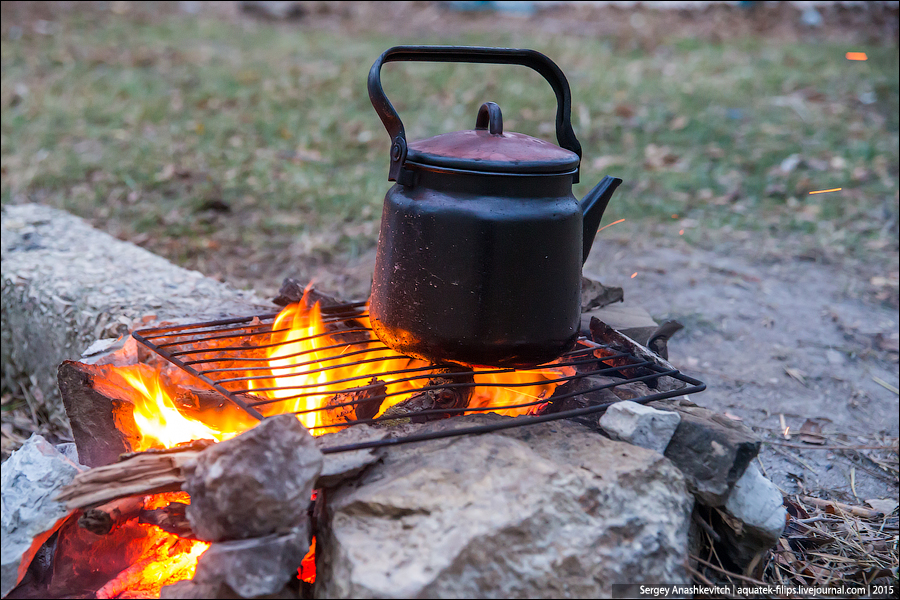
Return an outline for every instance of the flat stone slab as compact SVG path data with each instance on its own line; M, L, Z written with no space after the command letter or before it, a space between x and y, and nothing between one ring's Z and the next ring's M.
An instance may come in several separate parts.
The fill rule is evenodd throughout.
M559 421L488 434L438 440L383 449L383 462L371 465L359 479L328 490L326 525L318 532L316 598L573 597L610 597L613 582L686 582L687 533L693 501L678 470L660 454L606 438L577 423ZM467 426L507 417L480 415L427 424L420 429Z
M66 420L57 388L57 368L65 359L75 360L99 338L115 338L129 331L164 321L181 322L209 320L271 312L274 307L249 292L239 291L196 272L182 268L133 244L119 240L90 226L87 222L66 212L38 204L4 205L0 219L2 234L2 371L3 385L15 390L17 381L36 389L45 400L53 422L65 426Z

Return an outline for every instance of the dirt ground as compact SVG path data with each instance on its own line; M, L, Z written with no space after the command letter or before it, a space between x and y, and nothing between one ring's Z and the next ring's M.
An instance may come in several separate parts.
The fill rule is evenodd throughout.
M658 320L676 319L686 326L669 341L670 360L685 372L707 382L708 390L691 398L700 405L740 417L767 441L760 460L769 477L786 493L835 495L845 501L897 497L896 453L898 430L898 313L895 307L864 295L871 284L858 271L833 264L777 260L755 255L749 247L708 250L647 240L611 236L598 241L584 270L610 285L622 285L626 300L644 307ZM893 446L893 450L828 450L823 447L846 446ZM820 434L800 439L799 432L806 430Z

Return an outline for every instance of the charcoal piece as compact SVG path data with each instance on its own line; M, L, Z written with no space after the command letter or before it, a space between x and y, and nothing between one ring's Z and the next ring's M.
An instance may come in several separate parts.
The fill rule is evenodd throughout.
M324 414L328 423L351 423L358 420L373 419L380 409L387 391L387 387L385 383L374 377L362 388L339 393L330 398L326 402L327 409Z
M690 490L701 504L713 507L723 506L737 481L742 477L750 462L759 453L760 443L751 430L741 423L684 400L676 402L653 402L649 405L664 410L676 410L682 418L664 453L679 469L685 476Z
M297 280L292 278L285 278L277 296L271 301L275 304L281 306L286 306L303 300L307 307L312 307L317 301L321 308L326 308L343 304L344 303L330 296L311 288L307 291L306 287Z
M594 309L603 307L616 302L623 302L624 298L624 293L622 288L618 287L608 287L597 281L586 277L582 277L581 296L581 312L584 313Z
M300 526L307 518L305 509L309 503L314 485L322 469L323 458L312 437L293 414L268 418L255 427L234 438L219 443L201 452L189 467L184 467L186 479L183 489L189 493L192 500L186 512L197 538L210 541L258 537Z
M404 423L422 423L444 419L463 414L459 409L467 407L474 383L472 372L462 367L449 367L436 370L424 387L433 389L426 389L387 409L382 417L395 417L379 424L392 426ZM420 414L430 410L441 410L445 412ZM469 385L453 385L463 383Z
M310 540L307 522L283 534L275 534L257 538L216 542L203 554L198 562L193 581L199 584L214 584L222 581L242 597L251 598L279 592L297 573L297 569L310 546Z
M534 412L538 415L553 414L605 404L615 403L622 399L614 393L614 388L608 387L594 388L619 384L622 380L609 377L599 376L586 376L572 379L558 386L547 403ZM572 420L583 424L595 430L598 429L597 419L599 412L572 418Z
M186 516L186 511L188 504L180 502L172 502L166 506L159 509L141 510L138 517L140 523L151 524L156 526L163 530L176 535L184 539L194 539L193 530Z

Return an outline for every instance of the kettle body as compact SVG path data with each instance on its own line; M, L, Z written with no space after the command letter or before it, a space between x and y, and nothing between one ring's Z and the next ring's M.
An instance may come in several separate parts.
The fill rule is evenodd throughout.
M551 361L574 346L580 321L581 262L583 221L581 208L571 192L571 176L530 176L446 173L424 169L416 173L416 186L394 185L387 193L383 210L369 310L371 324L377 336L396 351L435 362L510 367L529 366Z

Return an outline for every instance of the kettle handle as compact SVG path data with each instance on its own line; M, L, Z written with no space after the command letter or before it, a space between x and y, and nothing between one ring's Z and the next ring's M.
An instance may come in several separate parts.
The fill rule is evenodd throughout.
M453 62L511 64L529 67L544 77L554 90L558 104L556 120L556 134L560 146L573 152L581 159L582 151L571 124L571 93L566 77L558 66L544 54L527 49L447 46L397 46L387 50L375 61L368 74L368 91L370 99L392 140L389 181L396 181L406 160L407 146L404 126L398 114L384 92L381 82L380 72L384 63L396 61ZM580 164L574 175L574 183L578 182Z

